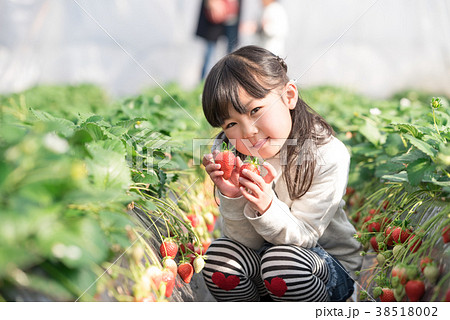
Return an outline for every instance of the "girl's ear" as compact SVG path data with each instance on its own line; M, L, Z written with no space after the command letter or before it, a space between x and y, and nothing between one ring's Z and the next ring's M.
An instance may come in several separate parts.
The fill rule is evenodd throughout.
M294 82L295 81L289 81L286 85L284 91L285 89L285 95L286 103L289 109L292 110L294 109L297 103L298 99L298 92L297 87Z

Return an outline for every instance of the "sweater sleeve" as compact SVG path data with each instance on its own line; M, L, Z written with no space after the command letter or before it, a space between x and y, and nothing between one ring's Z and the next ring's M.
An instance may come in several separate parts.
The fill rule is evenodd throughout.
M350 157L345 146L339 146L339 149L333 148L326 148L326 151L321 153L322 157L317 164L319 166L310 188L307 193L300 198L293 201L290 207L285 203L281 201L274 195L272 204L266 212L261 216L256 216L250 206L246 205L243 212L256 231L267 241L274 244L292 244L308 248L315 246L318 240L323 234L338 209L345 202L341 199L345 193L345 189L347 184Z
M219 192L219 196L220 204L219 208L222 218L222 231L224 236L237 241L250 248L257 250L263 245L264 241L261 235L256 232L249 220L245 217L243 211L248 201L242 196L238 198L230 198L223 195Z

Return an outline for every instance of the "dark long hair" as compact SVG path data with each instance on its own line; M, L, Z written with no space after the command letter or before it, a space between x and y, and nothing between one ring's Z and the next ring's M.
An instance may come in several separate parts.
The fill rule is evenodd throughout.
M257 99L263 99L271 90L284 87L289 81L287 74L287 67L284 60L265 49L255 46L245 46L225 56L212 68L205 81L202 99L203 111L208 122L214 127L220 127L229 116L228 108L231 103L235 110L243 115L246 111L239 98L239 88L243 89L251 96ZM317 146L324 144L334 132L331 126L319 115L308 106L300 97L294 109L290 110L292 121L292 128L288 139L295 139L296 145L283 147L286 151L286 166L282 167L290 198L294 200L299 198L307 192L312 183L317 162ZM237 153L244 161L245 155ZM218 137L225 137L223 131Z

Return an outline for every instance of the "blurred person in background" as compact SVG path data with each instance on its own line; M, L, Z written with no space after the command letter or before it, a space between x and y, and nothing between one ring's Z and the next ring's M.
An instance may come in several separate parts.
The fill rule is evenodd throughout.
M232 52L237 46L239 40L238 37L238 32L240 20L242 0L203 0L201 4L199 18L196 33L196 35L206 40L206 48L201 75L201 79L203 80L208 72L218 39L222 36L227 37L227 53Z
M288 18L286 11L282 4L276 0L262 0L263 9L260 28L259 30L261 38L261 46L279 56L285 56L286 52L285 45L289 29Z
M256 20L243 21L240 26L240 33L243 35L255 35L254 43L270 51L279 56L285 57L286 51L285 47L289 29L288 18L287 13L283 5L278 0L261 0L262 9L258 19Z

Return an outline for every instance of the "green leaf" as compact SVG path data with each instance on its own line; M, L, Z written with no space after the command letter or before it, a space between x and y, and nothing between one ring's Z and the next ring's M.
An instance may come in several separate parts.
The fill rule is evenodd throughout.
M405 134L404 137L410 141L413 146L414 146L426 154L431 157L434 157L437 153L438 151L435 149L429 144L412 136L408 134Z
M382 179L394 182L408 182L408 178L407 173L406 171L403 171L393 175L385 175L381 177Z
M421 182L424 175L426 171L432 170L430 166L430 162L429 159L419 159L409 164L406 170L408 174L408 179L410 183L412 186L416 186Z
M73 122L66 119L60 118L55 117L48 113L47 112L35 110L32 107L31 109L30 109L32 113L38 120L43 122L48 125L48 131L54 131L62 134L67 137L72 135L74 130L75 130L76 126Z
M370 142L375 146L379 146L381 142L382 136L378 128L369 121L366 120L365 124L359 128L359 132Z
M119 193L127 189L131 182L130 170L125 160L125 149L121 141L117 140L109 140L105 141L100 141L89 143L87 146L88 150L92 157L92 159L87 159L86 161L89 174L92 178L93 184L99 190L113 190Z
M400 153L405 151L405 148L403 142L401 138L398 134L389 134L386 139L386 141L384 145L383 146L387 155L392 156L394 156Z
M396 173L404 169L406 167L402 164L396 163L389 161L388 162L381 164L377 165L375 172L375 176L377 177L381 177L385 175L390 174Z
M96 141L101 140L105 138L105 135L102 128L96 124L94 123L86 123L84 126L85 130L89 133L94 141Z
M428 158L426 154L421 151L417 149L413 149L407 153L401 155L393 158L391 160L392 162L409 164L410 163L418 159L424 158Z
M416 138L420 138L423 134L417 127L411 124L406 123L403 123L399 124L392 124L394 125L398 128L397 129L404 133L410 134L414 137Z

